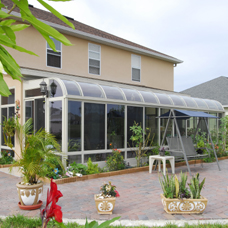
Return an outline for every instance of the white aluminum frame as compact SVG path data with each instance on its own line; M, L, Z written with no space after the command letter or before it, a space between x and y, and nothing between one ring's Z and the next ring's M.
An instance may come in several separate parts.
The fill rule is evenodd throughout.
M141 56L139 55L131 54L131 81L140 83L141 81ZM139 69L140 71L140 80L138 81L133 80L132 69L134 68L135 69ZM133 67L132 61L133 62L132 60L133 56L139 57L140 61L140 68Z
M96 44L92 43L89 42L88 45L88 73L92 75L96 75L100 76L101 74L101 49L101 45ZM100 65L99 63L99 74L94 74L89 72L89 66L90 68L89 61L90 59L94 60L99 61ZM90 44L95 45L99 47L99 50L100 52L92 51L90 51L89 46ZM89 53L92 52L100 55L100 59L99 60L94 58L90 58Z
M47 50L52 50L52 49L47 47L47 43L48 44L46 40L46 66L46 67L57 68L58 69L62 69L62 55L63 53L62 48L62 44L59 40L58 42L60 42L60 46L61 50L60 51L56 49L58 51L61 53L60 58L61 62L60 60L61 67L49 66L47 63L47 61L48 57L47 59L48 51ZM53 55L58 56L60 55L54 54L50 54Z
M142 95L138 90L131 88L126 87L127 89L131 89L136 91L139 95L142 101L143 102L127 101L126 97L121 87L116 86L121 92L123 96L124 100L107 99L106 95L102 87L98 83L94 83L99 87L103 94L104 98L91 97L87 97L83 96L83 92L81 88L77 82L76 83L82 96L67 95L67 91L65 85L60 78L50 78L45 80L49 86L50 82L54 79L58 82L63 92L63 96L50 98L45 96L45 127L48 132L50 129L50 105L49 105L51 101L62 101L62 153L61 155L64 162L65 157L72 155L77 155L81 156L81 162L85 163L84 155L88 154L107 153L111 153L113 149L107 149L107 105L109 104L124 105L125 109L124 124L124 148L118 148L124 152L125 161L130 162L135 161L135 158L127 158L127 152L135 148L128 148L127 141L127 106L143 107L143 129L145 130L145 107L158 108L158 115L161 116L161 108L165 109L169 109L173 108L172 105L166 105L150 103L145 102ZM105 144L104 149L98 150L84 150L84 103L92 103L101 104L105 105ZM76 101L81 102L81 151L68 152L68 101ZM25 101L34 100L37 98L43 98L43 96L25 98L25 90L30 89L37 88L38 83L44 80L40 79L38 80L30 81L26 81L24 87L23 91L24 99L23 104L25 104ZM160 127L161 121L158 117L158 142L160 145L161 135L161 131ZM94 162L102 166L106 163L103 160L98 162ZM182 107L174 106L180 109L186 108L190 108L181 106ZM172 99L168 96L167 96L169 100L173 103ZM158 101L159 101L154 91L153 93ZM219 113L216 109L215 113Z

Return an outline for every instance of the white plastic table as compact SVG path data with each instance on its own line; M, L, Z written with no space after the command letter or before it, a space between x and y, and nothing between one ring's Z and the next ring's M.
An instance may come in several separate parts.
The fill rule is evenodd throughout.
M158 171L161 172L161 160L163 164L163 174L166 175L166 160L169 160L171 165L173 175L174 173L175 175L175 157L173 156L165 156L155 155L151 155L153 156L149 156L149 173L152 173L152 169L154 161L157 160L158 160L158 167L159 167Z

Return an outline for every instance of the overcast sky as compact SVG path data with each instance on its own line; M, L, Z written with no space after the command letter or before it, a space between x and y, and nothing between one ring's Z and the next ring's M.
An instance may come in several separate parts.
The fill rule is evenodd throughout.
M151 0L73 0L75 1L65 3L55 2L50 4L62 14L73 18L81 22L107 32L177 58L185 62L177 65L174 69L174 90L178 92L220 76L228 76L228 0ZM29 0L29 3L38 8L42 8L36 0Z

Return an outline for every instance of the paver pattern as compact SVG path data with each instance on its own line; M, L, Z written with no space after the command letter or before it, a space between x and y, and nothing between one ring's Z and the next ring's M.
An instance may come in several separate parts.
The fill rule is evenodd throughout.
M95 179L58 185L59 190L64 194L58 203L62 208L64 218L73 219L90 219L103 220L110 219L120 215L122 220L172 220L215 219L228 219L228 194L227 190L228 182L228 160L219 161L221 171L219 171L216 163L205 163L202 168L200 164L190 165L193 174L200 172L201 181L206 176L206 184L201 194L208 199L208 204L206 209L203 214L196 215L171 215L166 213L163 208L160 197L161 189L157 172L149 174L148 171L109 177ZM40 210L26 211L20 210L17 204L19 200L17 195L16 184L21 178L0 172L0 215L8 216L12 215L21 214L31 217L39 216ZM94 194L99 193L99 189L103 182L109 182L117 186L120 196L116 201L115 208L112 215L99 215L96 210L94 199ZM45 203L47 189L50 185L44 185L44 193L41 200ZM187 171L186 166L176 168L176 174ZM172 172L168 169L169 174Z

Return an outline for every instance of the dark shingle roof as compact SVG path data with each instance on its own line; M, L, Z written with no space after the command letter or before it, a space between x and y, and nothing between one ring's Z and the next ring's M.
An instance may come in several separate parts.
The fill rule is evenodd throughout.
M171 58L178 63L183 62L171 56L158 52L154 50L138 44L132 42L103 31L87 25L75 20L68 20L75 25L75 30L76 30L100 37L100 38L104 38L109 40L112 41L118 42L123 44L132 46L133 47L142 49L146 51L150 51L157 54L161 55L165 58ZM64 23L51 13L50 12L38 9L30 5L30 10L35 17L39 19L59 25L63 26L67 28L71 28L69 26ZM12 1L8 0L2 0L1 2L10 9L13 5ZM15 8L14 10L15 12L19 12L19 8Z
M181 93L187 94L191 96L207 99L211 99L219 101L223 105L228 105L228 77L222 76L219 77L214 79L203 83L185 90L181 91Z

